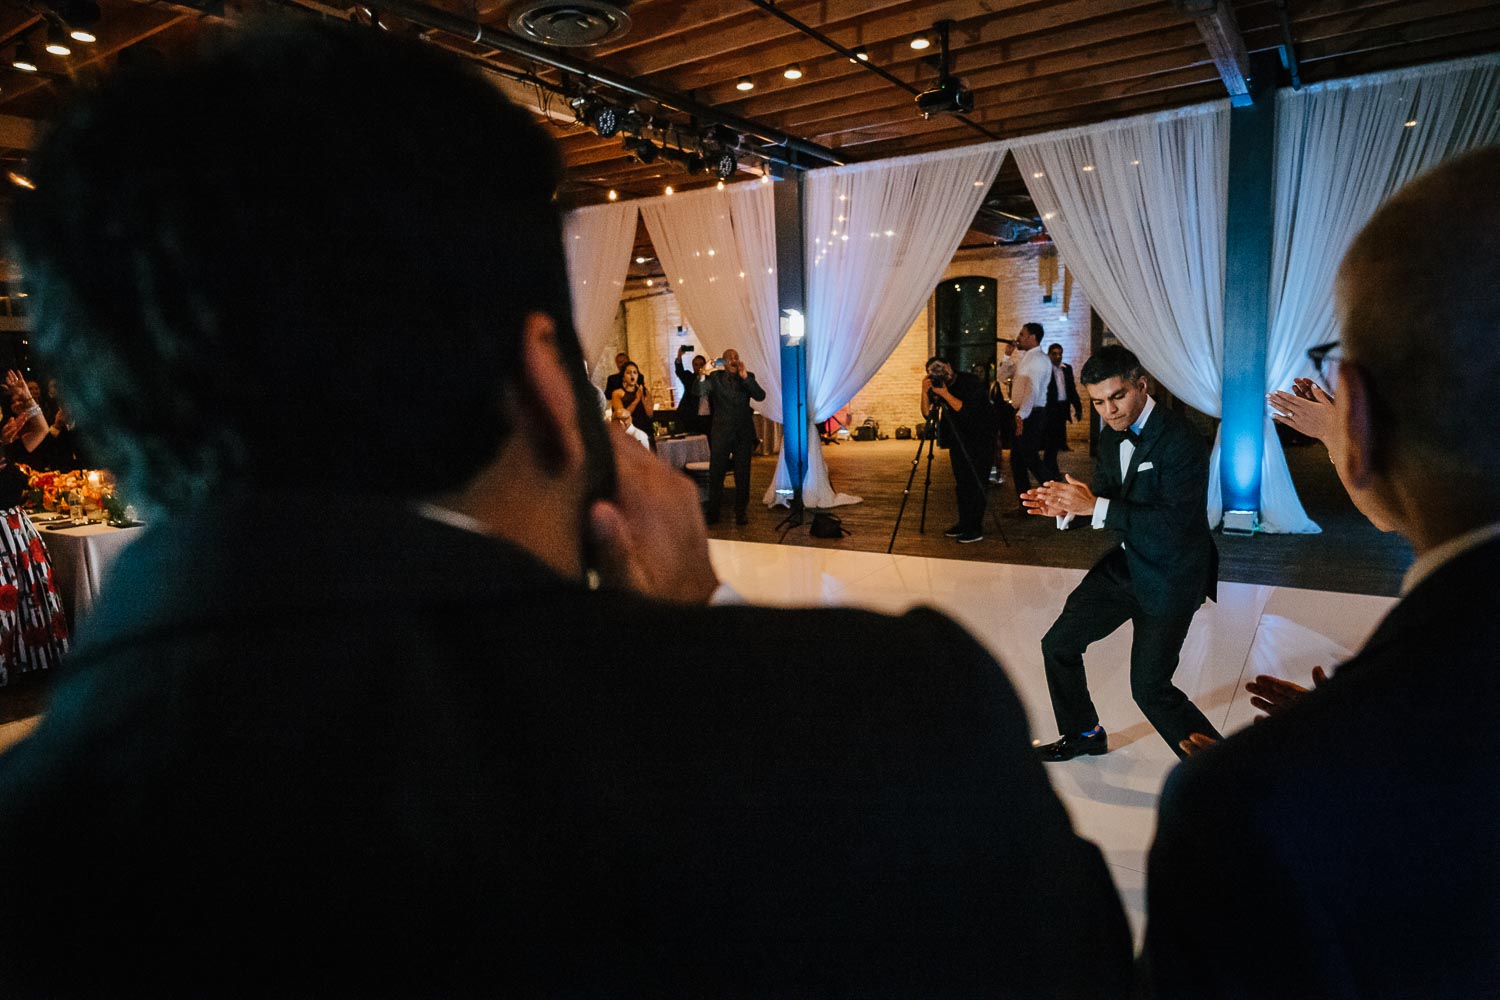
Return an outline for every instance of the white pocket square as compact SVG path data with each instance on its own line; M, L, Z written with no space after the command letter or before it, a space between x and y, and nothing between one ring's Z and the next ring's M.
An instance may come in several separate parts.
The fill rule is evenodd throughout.
M1140 464L1137 469L1137 472L1143 472L1154 467L1153 463L1149 461Z

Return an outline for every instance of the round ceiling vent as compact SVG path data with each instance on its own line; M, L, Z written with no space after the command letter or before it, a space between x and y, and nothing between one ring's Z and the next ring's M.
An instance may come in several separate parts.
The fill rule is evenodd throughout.
M604 0L524 0L509 15L509 25L512 31L524 37L550 45L564 47L583 47L597 45L624 35L631 28L631 20L624 9L627 3Z

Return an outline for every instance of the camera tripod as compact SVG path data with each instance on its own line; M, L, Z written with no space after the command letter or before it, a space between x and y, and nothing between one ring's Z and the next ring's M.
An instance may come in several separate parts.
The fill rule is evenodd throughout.
M925 534L925 524L931 481L931 469L937 433L944 407L938 402L931 410L924 429L919 435L918 445L903 493L887 551L889 555L893 550L924 448L927 455L927 461L918 534ZM981 494L986 494L989 484L986 477L981 477L974 464L961 435L955 433L952 447L958 448L962 460L961 464L974 478L980 489ZM1008 538L986 496L986 510L1003 544L1009 547Z

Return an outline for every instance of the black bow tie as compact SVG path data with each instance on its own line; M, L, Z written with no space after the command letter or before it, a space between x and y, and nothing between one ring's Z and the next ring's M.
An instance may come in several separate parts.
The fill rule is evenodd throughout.
M1141 435L1132 429L1128 428L1123 433L1124 437L1134 445L1138 445Z

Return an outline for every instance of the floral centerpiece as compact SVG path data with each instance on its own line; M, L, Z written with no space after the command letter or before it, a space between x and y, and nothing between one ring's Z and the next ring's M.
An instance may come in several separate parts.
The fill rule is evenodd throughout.
M81 502L85 512L105 511L117 520L116 510L123 511L123 505L115 491L115 478L106 470L40 471L21 464L20 469L27 474L28 486L23 498L23 504L28 510L56 511L69 508L73 502Z

